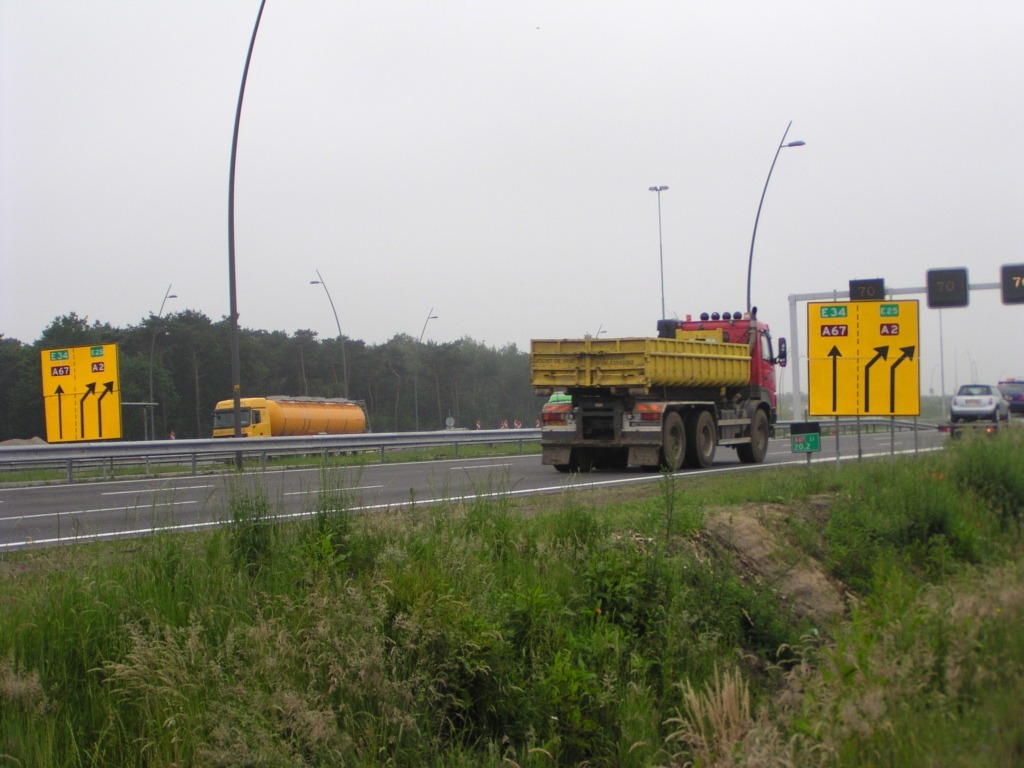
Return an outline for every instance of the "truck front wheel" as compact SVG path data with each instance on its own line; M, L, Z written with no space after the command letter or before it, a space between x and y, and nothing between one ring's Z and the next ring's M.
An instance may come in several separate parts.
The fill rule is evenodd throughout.
M752 418L750 431L751 443L737 446L737 455L742 463L762 463L766 457L770 433L767 415L762 409L758 409Z
M689 412L686 423L687 451L686 462L687 466L695 468L706 468L713 463L717 442L717 430L714 418L711 413L705 410Z
M670 471L676 471L681 467L686 455L686 432L681 416L676 412L671 412L664 418L663 430L662 463Z

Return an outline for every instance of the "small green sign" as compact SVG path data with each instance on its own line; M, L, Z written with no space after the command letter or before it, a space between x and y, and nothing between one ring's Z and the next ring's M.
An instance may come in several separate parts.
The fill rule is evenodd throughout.
M50 351L50 361L60 361L69 359L69 350L58 350L56 351Z
M103 357L104 351L102 346L95 346L90 348L90 353L91 357Z
M821 448L820 441L820 434L816 433L791 435L791 449L792 453L801 453L820 452Z
M899 317L899 304L882 304L880 307L880 317Z
M839 318L846 318L848 315L848 309L847 305L824 305L820 307L820 317L824 319Z

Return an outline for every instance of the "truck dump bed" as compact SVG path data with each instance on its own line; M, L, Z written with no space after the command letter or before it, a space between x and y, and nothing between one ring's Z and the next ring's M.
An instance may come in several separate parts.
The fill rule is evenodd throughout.
M653 338L590 339L536 340L531 341L531 385L536 388L623 387L646 388L657 386L698 387L742 386L750 382L750 359L747 345L693 340Z

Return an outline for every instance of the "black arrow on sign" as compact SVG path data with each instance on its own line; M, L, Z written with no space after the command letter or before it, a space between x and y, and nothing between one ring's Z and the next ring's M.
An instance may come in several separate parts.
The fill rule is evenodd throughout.
M61 402L64 391L61 385L58 385L55 391L58 401L58 425L59 439L63 439L62 410L62 406Z
M870 412L870 369L879 359L886 360L889 349L888 345L875 348L876 354L866 365L864 369L865 381L865 413Z
M113 381L104 384L104 391L98 396L97 403L98 427L98 436L102 438L102 408L101 403L103 398L109 393L113 392Z
M837 358L842 356L835 344L828 354L832 359L833 384L832 399L832 409L834 413L837 409Z
M900 348L904 354L894 362L890 369L890 413L895 413L895 387L896 369L903 360L908 359L912 361L915 350L914 346Z
M80 400L80 414L81 438L85 440L84 404L85 400L91 395L95 395L96 383L92 382L86 386L86 392Z

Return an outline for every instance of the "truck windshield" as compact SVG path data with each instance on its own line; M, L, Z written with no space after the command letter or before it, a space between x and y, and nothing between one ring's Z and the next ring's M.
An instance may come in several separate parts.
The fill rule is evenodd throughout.
M234 427L234 414L233 409L229 410L218 410L214 412L214 429L225 429ZM242 408L240 412L241 422L242 428L250 426L251 413L251 409L247 408Z

